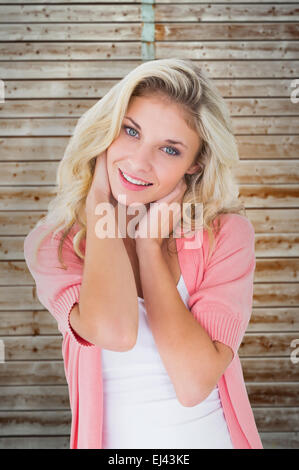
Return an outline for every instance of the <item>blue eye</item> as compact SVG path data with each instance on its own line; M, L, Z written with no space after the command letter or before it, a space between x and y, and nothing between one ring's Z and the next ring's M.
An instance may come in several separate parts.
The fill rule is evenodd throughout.
M175 156L181 155L180 154L180 152L175 149L176 148L170 147L165 147L163 148L168 148L174 151L176 153L172 154L170 154L168 155ZM168 153L167 151L166 153Z
M176 153L169 154L171 153L166 152L168 155L173 156L179 156L180 154L180 153L176 148L172 147L163 147L166 148L173 150ZM126 131L128 130L132 130L138 133L135 128L128 126L124 125L123 127L128 135L131 137L135 137L135 135L132 135Z
M124 126L124 128L125 130L130 129L136 131L134 132L138 132L133 128L128 126ZM131 134L127 134L129 135L133 137Z

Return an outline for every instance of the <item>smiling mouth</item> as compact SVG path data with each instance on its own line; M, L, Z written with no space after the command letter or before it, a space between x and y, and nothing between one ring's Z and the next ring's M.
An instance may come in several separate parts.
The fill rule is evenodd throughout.
M130 183L134 184L138 186L150 186L154 184L152 183L147 183L142 181L138 179L136 179L132 177L125 173L119 168L119 170L124 179Z

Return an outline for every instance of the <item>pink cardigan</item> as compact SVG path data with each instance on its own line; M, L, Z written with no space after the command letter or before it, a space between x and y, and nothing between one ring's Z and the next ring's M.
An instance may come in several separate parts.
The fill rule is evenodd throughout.
M206 230L196 232L201 237L197 248L187 249L183 238L176 238L180 268L190 296L188 303L190 311L205 329L213 341L217 340L231 347L234 353L234 358L218 382L219 392L226 420L233 444L236 449L263 449L262 445L246 390L240 359L237 352L249 322L252 310L253 290L253 280L255 267L254 228L248 219L238 214L222 214L220 217L222 226L216 238L216 247L209 262L207 258L208 252L208 234ZM77 222L63 244L63 260L68 269L62 269L57 256L58 234L51 242L51 234L41 244L38 256L38 263L33 266L33 256L36 239L45 226L41 225L34 228L27 236L24 243L24 254L27 265L36 283L38 298L43 305L55 318L62 336L62 350L65 372L68 385L72 417L70 444L71 449L86 448L101 449L102 445L103 394L101 368L101 349L80 337L71 327L69 321L69 313L72 307L79 299L83 268L83 262L74 252L72 240L79 227ZM82 240L81 249L85 250L85 240ZM196 240L193 235L187 242Z

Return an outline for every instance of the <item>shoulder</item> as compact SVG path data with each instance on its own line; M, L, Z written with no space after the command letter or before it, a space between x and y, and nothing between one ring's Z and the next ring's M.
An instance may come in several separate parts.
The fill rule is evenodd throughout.
M57 265L58 259L58 251L61 239L62 241L63 230L58 231L54 236L55 228L48 223L44 223L35 226L27 235L24 240L24 254L25 260L28 266L34 265L38 261L41 267L44 263L48 267L53 264ZM72 261L75 256L73 245L73 238L78 229L75 225L64 239L62 247L62 253L64 260Z
M250 220L244 216L239 214L233 213L223 214L218 215L214 221L217 227L216 219L220 219L220 227L219 231L216 235L216 238L219 243L229 240L233 244L239 245L253 242L255 234L254 228Z
M24 240L24 246L31 246L37 244L42 239L42 245L46 245L55 241L58 242L61 240L63 234L63 230L58 231L54 236L55 227L51 226L50 224L45 222L35 226L26 236ZM78 232L78 224L76 223L68 234L65 238L66 245L72 244L74 235Z
M248 258L254 256L255 246L255 232L251 221L242 215L234 213L226 213L224 214L220 214L213 220L214 236L213 244L211 249L208 231L204 229L203 242L203 254L205 267L211 263L221 260L225 260L229 257L233 256L242 257Z
M216 216L213 221L211 228L212 228L214 237L213 252L221 250L231 249L233 251L242 247L248 247L253 248L255 241L255 232L252 223L245 216L235 213L223 213ZM207 229L199 228L189 239L190 243L190 247L185 243L186 239L183 237L178 239L177 243L180 249L186 254L195 252L202 255L205 265L208 261L210 253L210 244L211 240L210 235Z

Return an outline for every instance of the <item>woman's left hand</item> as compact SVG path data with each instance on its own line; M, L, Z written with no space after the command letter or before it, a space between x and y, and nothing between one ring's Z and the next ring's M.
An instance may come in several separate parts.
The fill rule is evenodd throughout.
M155 244L161 247L164 238L168 238L170 234L176 227L181 218L182 212L182 208L181 206L183 197L186 191L187 187L184 177L183 177L171 192L162 198L150 204L150 208L141 219L138 224L135 237L136 243L136 248L142 246L150 244ZM172 207L172 203L176 203Z

